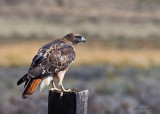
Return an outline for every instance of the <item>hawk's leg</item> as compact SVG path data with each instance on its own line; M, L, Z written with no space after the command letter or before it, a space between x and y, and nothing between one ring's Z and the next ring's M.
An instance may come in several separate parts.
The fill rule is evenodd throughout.
M61 91L61 90L57 88L56 87L52 79L51 83L53 88L49 89L52 91L62 92Z
M71 92L71 89L66 90L66 88L65 90L62 84L62 80L63 82L64 75L66 71L65 70L60 72L59 72L57 76L57 80L62 92Z
M60 96L63 96L63 92L71 92L71 89L66 89L68 90L64 89L64 88L62 84L63 83L59 84L61 89L61 92Z
M71 89L66 89L68 90L64 89L64 88L62 84L60 84L60 85L62 92L71 92Z

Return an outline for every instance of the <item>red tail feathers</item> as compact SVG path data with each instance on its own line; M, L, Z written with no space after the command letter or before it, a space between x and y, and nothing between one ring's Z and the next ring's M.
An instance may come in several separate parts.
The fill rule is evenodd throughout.
M31 78L24 91L22 95L22 98L25 99L31 96L38 86L42 79L40 77L38 78Z

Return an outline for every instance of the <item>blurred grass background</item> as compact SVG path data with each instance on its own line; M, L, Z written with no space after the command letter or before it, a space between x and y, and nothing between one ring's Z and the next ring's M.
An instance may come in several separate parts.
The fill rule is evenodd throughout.
M71 32L80 33L86 38L87 42L86 44L80 44L76 47L77 55L76 59L64 80L64 84L66 88L71 88L75 87L80 88L88 88L90 92L88 112L90 114L147 114L158 113L160 112L159 107L160 102L159 98L160 92L159 90L160 86L159 82L160 78L160 31L160 0L78 0L27 0L1 0L0 3L0 96L0 113L5 114L22 114L47 114L47 89L41 92L37 91L31 99L23 101L21 98L23 87L18 88L16 85L16 81L27 72L28 68L32 61L32 59L40 47L46 43L61 37ZM148 111L138 112L132 109L138 105L142 108L147 106L152 109L152 112Z

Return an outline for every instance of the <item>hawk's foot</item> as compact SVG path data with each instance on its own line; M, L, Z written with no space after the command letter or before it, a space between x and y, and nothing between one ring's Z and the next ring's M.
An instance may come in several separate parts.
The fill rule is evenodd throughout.
M54 91L61 93L61 90L56 88L52 88L49 90Z
M62 89L62 92L71 92L71 89L67 89L66 91L66 89Z
M64 88L62 84L60 84L61 91L61 95L59 96L63 96L63 93L66 92L71 92L71 89L66 89L68 90L64 89Z
M63 88L61 91L60 97L61 96L62 97L64 92L71 92L71 89L67 89L67 90Z
M62 84L59 86L61 87L61 91L64 92L71 92L71 89L67 89L67 90L64 88Z

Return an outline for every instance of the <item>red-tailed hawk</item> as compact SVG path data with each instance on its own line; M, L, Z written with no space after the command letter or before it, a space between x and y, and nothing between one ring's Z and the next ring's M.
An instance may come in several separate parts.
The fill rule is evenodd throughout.
M64 88L62 84L63 79L66 72L67 71L74 60L76 55L75 50L75 46L80 42L86 42L86 41L83 36L74 33L70 33L65 36L64 37L51 42L41 47L33 59L32 63L29 69L27 74L25 74L22 78L18 80L17 85L19 85L25 82L25 86L24 84L25 89L22 95L22 98L27 98L31 96L39 84L40 84L40 90L44 88L45 85L49 85L50 81L51 82L53 87L51 90L55 90L63 92L67 92L71 91L70 89L66 90ZM57 89L53 81L56 77L57 79L58 85L60 86L61 90Z

